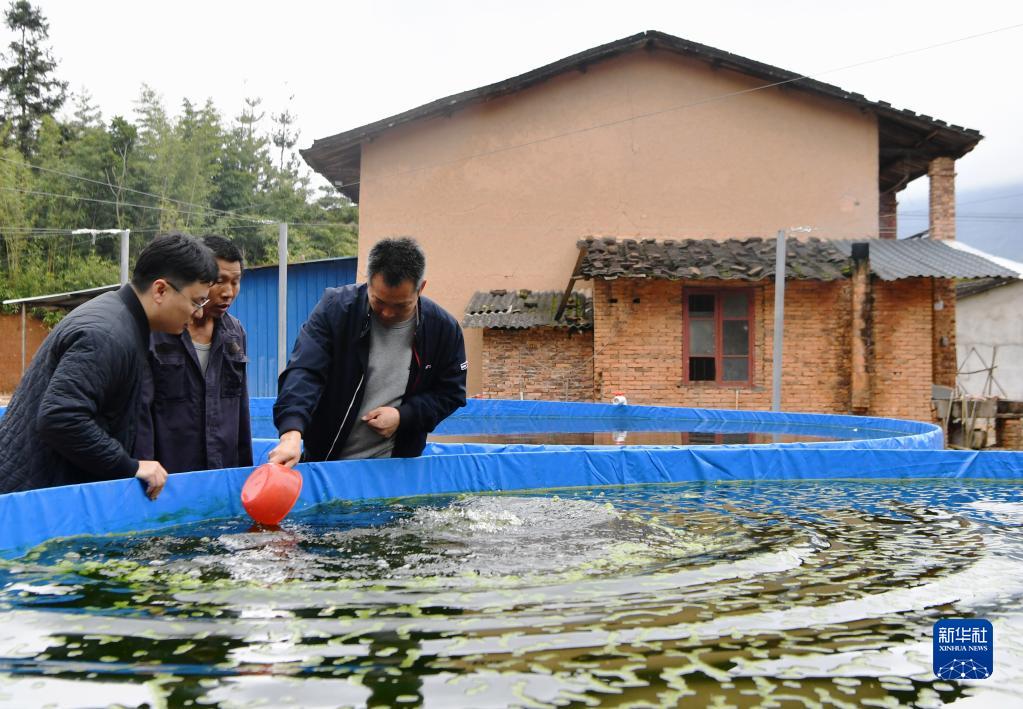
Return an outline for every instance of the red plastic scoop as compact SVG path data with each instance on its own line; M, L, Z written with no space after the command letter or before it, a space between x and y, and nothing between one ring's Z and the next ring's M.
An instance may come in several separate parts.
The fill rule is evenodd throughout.
M253 520L264 525L275 525L285 518L297 500L302 488L302 477L299 472L279 464L268 463L258 467L251 473L243 487L241 494L241 500L244 507Z

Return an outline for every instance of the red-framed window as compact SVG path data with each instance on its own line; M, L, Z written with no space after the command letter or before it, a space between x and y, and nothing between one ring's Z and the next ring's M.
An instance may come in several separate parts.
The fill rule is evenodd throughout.
M708 289L703 288L685 288L683 292L683 356L686 383L712 383L726 386L749 385L753 382L753 289L739 288Z

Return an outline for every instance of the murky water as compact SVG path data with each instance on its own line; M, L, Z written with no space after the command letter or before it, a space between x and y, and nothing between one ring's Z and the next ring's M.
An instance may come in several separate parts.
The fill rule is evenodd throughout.
M936 706L980 692L990 707L1023 702L1023 502L1018 484L927 480L916 482L795 482L650 485L503 495L439 497L321 506L297 515L278 530L253 530L241 519L212 521L130 537L90 537L49 543L0 568L0 706L60 705L283 706L466 706L717 705ZM946 617L984 617L995 626L995 675L987 681L941 682L931 671L931 625Z

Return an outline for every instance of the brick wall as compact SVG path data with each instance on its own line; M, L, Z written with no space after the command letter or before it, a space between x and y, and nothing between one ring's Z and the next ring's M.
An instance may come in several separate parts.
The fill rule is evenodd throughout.
M21 348L21 315L0 314L0 393L11 394L20 382L22 357ZM32 357L50 331L41 321L29 316L26 320L26 365L30 362Z
M931 421L932 325L932 283L929 277L894 281L874 280L872 286L874 297L873 323L874 329L874 354L871 378L871 415Z
M1015 450L1023 450L1023 420L1019 419L997 419L996 424L996 440L999 447Z
M612 281L594 281L594 376L592 397L598 401L609 401L617 391L623 392L631 403L677 405L681 402L682 297L680 283L660 280L617 279Z
M740 284L717 281L686 281L686 287L717 288L734 287L751 288L754 296L753 349L753 385L737 388L684 381L682 350L682 286L679 282L622 279L594 282L594 343L595 399L607 401L616 390L625 392L631 403L673 405L714 408L767 409L771 407L773 344L773 283ZM829 283L794 281L786 285L786 337L783 350L782 400L784 410L838 413L848 412L850 392L850 287L847 280Z
M482 366L482 397L540 400L592 401L593 392L593 336L591 331L575 332L553 328L536 328L527 330L506 330L488 329L483 331Z
M571 334L555 329L484 331L483 364L485 397L555 399L610 401L615 392L623 392L633 404L769 410L771 406L773 350L773 281L749 284L714 281L685 281L688 288L750 288L753 294L753 385L737 387L683 381L683 283L661 280L619 279L593 282L594 332ZM844 280L835 282L791 281L786 284L786 327L783 353L782 410L827 413L849 413L851 404L851 282ZM933 283L924 278L889 282L873 280L873 324L869 415L929 420L931 413Z
M932 382L951 387L956 385L957 366L956 332L956 298L955 281L951 279L933 279L932 306ZM935 308L941 302L940 309Z

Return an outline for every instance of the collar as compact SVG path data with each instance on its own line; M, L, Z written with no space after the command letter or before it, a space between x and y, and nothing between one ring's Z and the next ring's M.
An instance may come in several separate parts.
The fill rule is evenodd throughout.
M227 319L230 315L226 312L221 318L213 319L213 331L210 343L210 352L213 353L223 346L228 337L232 335L234 331ZM194 343L187 328L181 333L180 338L184 347L188 351L194 352Z
M134 321L140 336L140 341L148 344L150 336L150 325L144 309L137 294L134 289L130 284L126 284L116 291L118 296L126 306Z

